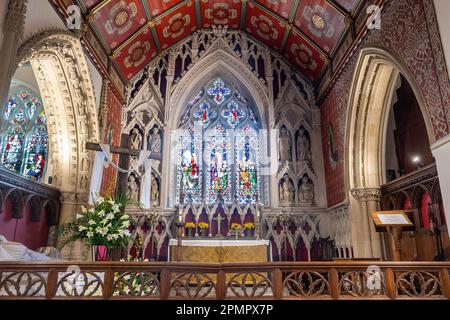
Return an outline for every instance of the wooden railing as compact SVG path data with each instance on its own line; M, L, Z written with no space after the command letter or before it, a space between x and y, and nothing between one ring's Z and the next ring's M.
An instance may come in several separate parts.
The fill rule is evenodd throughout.
M331 262L244 264L149 263L136 263L110 262L70 264L66 262L50 263L0 263L0 299L178 299L335 299L450 299L450 263L426 262L401 262L397 263L385 262L352 262Z

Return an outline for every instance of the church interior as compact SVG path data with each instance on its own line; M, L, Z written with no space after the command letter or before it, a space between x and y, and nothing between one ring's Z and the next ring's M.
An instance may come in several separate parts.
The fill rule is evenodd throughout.
M450 165L450 1L441 0L1 0L0 11L0 298L115 298L192 299L197 298L352 299L450 299Z

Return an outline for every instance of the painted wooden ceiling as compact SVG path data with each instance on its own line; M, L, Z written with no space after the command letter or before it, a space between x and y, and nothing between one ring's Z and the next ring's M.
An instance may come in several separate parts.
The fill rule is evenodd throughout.
M141 71L147 64L161 52L181 41L198 29L208 29L215 25L227 25L229 29L244 30L252 37L281 54L308 79L314 84L319 81L326 66L332 59L346 33L351 31L353 14L362 0L182 0L71 0L79 5L95 36L88 37L88 41L98 40L100 44L93 44L93 46L101 46L106 56L111 57L113 63L124 81L128 81Z

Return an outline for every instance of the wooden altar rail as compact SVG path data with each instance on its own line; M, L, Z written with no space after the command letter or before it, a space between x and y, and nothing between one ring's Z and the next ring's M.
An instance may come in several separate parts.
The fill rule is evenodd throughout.
M92 263L61 262L49 263L0 263L0 299L317 299L331 300L364 299L450 299L450 262L366 262L344 261L342 262L280 262L249 264L237 264L159 263L155 262L145 263L106 262ZM79 265L78 281L71 280L75 273L66 271L73 265ZM368 268L379 268L379 283L372 278Z

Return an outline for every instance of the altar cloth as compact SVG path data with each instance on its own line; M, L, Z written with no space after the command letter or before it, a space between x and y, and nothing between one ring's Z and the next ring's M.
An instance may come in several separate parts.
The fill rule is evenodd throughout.
M265 262L269 261L268 249L270 244L270 240L227 240L213 239L209 240L191 239L182 239L182 253L181 260L189 262L210 263L218 263L227 262L236 263L240 262L244 263L257 262ZM169 243L171 247L171 260L175 260L176 253L177 239L171 239Z

